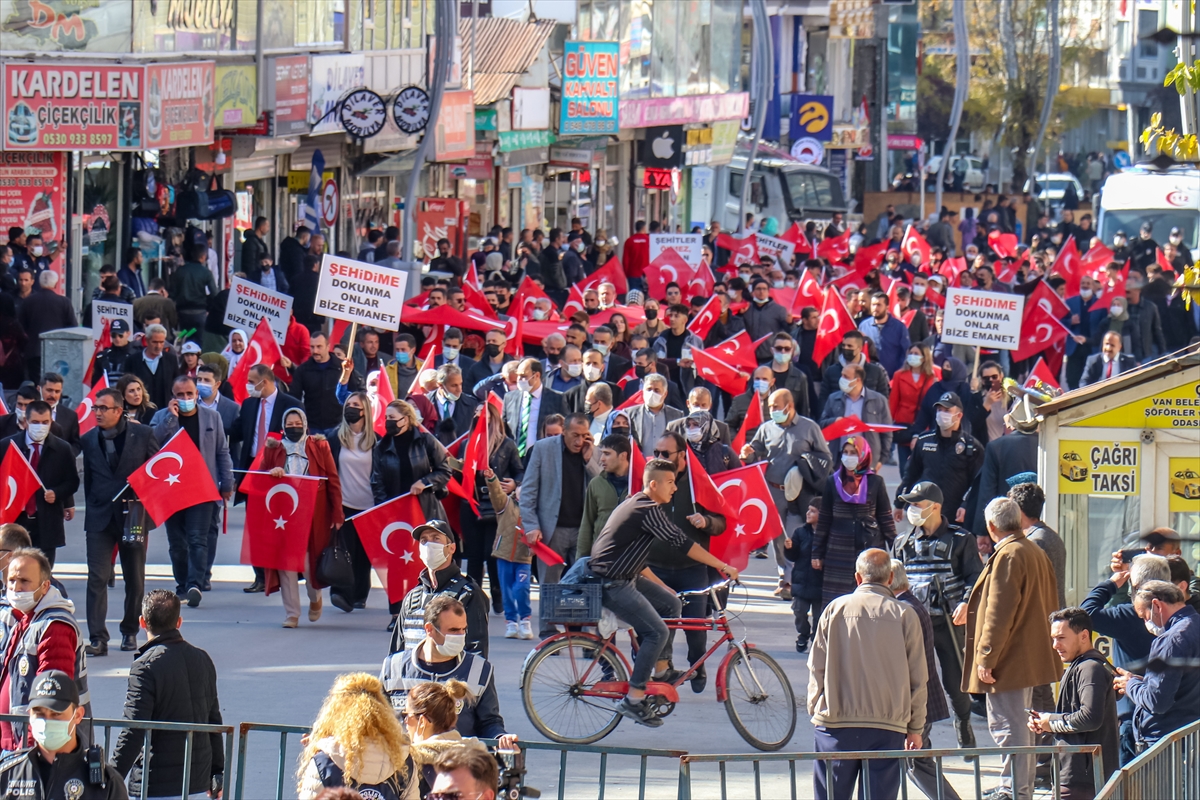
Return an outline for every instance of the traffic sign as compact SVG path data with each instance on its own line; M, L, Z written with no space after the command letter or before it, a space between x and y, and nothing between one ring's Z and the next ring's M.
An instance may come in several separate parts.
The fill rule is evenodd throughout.
M337 221L340 196L337 184L331 178L325 182L322 189L321 208L321 221L327 226L333 226Z

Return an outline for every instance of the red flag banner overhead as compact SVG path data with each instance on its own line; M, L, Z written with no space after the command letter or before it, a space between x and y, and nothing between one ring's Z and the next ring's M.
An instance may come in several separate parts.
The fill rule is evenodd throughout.
M540 299L550 300L542 288L531 279L525 276L510 302L509 315L518 315L525 319L532 319L536 301ZM556 316L558 312L553 312ZM551 300L552 309L553 304Z
M825 292L824 303L821 310L821 316L812 356L813 363L821 364L827 355L840 345L843 336L848 332L856 329L854 322L840 294L834 291Z
M816 247L816 256L832 262L844 261L849 257L850 249L849 241L852 231L848 230L841 235L825 239L818 243Z
M899 425L872 423L864 423L856 414L846 417L842 417L822 430L822 434L827 441L833 441L848 436L860 433L869 432L883 433L904 430L905 426Z
M742 448L746 443L748 438L764 421L761 398L756 393L750 400L745 417L733 440L731 447L735 454L740 454Z
M692 355L695 365L697 376L706 380L723 390L732 394L740 394L745 391L748 378L738 367L729 364L710 354L712 347L708 349L692 349Z
M401 313L401 319L403 323L411 325L442 325L448 327L457 327L461 329L483 331L495 329L503 329L504 324L497 320L478 313L469 311L461 312L445 304L425 310L413 309L405 305Z
M721 233L716 237L715 246L730 251L730 257L726 263L726 269L731 268L735 269L742 264L758 265L759 257L756 234L751 233L741 239L725 233Z
M234 398L239 404L245 402L247 396L246 389L250 368L259 364L273 369L275 365L282 357L282 352L272 332L268 321L264 316L261 320L238 362L229 377Z
M768 544L783 532L783 525L763 473L766 465L759 463L721 473L713 479L717 489L733 512L727 519L726 533L711 540L710 549L713 555L740 570L744 570L748 563L750 552Z
M1115 260L1113 251L1102 244L1098 244L1089 248L1080 258L1082 274L1098 274L1097 280L1104 281L1104 268L1110 263Z
M98 392L109 387L109 383L105 372L95 383L88 395L75 410L79 424L79 434L83 435L96 426L96 421L93 409Z
M599 289L601 284L607 282L613 284L618 294L625 294L628 290L627 279L623 268L617 257L613 256L602 266L590 275L577 283L582 292L591 289Z
M674 249L668 248L661 253L646 269L645 278L647 286L648 296L658 300L664 299L667 285L673 282L678 284L683 291L695 274L696 270L681 257Z
M721 314L721 298L714 294L687 325L688 329L702 340L706 338Z
M158 452L130 475L129 484L155 522L160 526L169 517L179 511L206 502L216 502L221 500L217 487L200 452L182 426Z
M698 505L712 513L730 517L735 515L734 509L728 506L725 499L694 453L693 448L686 446L687 462L693 504Z
M16 443L10 445L0 466L0 484L3 488L4 496L4 504L0 512L0 524L14 523L36 492L43 487L42 482Z
M268 475L252 474L242 484L241 488L246 494L246 511L241 556L241 563L262 568L296 572L303 572L307 567L307 555L309 538L319 485L319 479L298 476L272 477Z
M389 602L398 603L419 580L422 564L418 556L418 546L412 535L412 530L426 520L417 496L407 493L352 517L367 557L386 589Z
M919 255L921 265L929 264L931 253L931 247L923 235L914 227L914 226L908 225L902 238L900 248L903 255L910 263L914 254Z
M1059 251L1050 273L1060 275L1066 282L1065 293L1067 297L1073 297L1079 294L1080 282L1083 272L1081 260L1074 237L1067 237L1066 242Z

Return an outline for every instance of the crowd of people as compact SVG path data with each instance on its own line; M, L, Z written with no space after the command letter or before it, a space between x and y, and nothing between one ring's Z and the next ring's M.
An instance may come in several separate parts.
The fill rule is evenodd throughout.
M904 220L890 212L858 246L887 246L843 297L855 326L821 356L820 309L780 301L807 281L834 292L854 263L850 254L734 261L717 222L704 235L703 261L717 274L710 298L668 282L654 297L647 226L640 222L620 253L623 292L610 279L581 292L575 284L609 265L618 252L603 230L496 231L465 261L443 240L410 309L482 312L496 324L401 324L398 331L360 328L354 337L311 311L324 239L302 228L272 257L265 218L247 233L241 257L245 278L296 298L279 362L255 363L247 330L221 331L203 235L186 234L180 268L139 296L138 253L100 283L105 300L133 295L134 330L121 318L110 324L92 374L94 427L84 432L56 373L17 374L13 413L0 419L1 450L17 446L46 486L0 535L9 591L0 616L7 638L0 711L31 706L30 726L0 725L0 749L22 754L0 764L0 783L54 753L86 750L77 718L87 703L87 659L108 655L106 612L116 550L124 578L120 649L137 652L126 709L131 718L219 723L212 663L178 634L180 603L198 607L209 588L223 508L240 499L245 470L320 479L303 572L256 567L249 594L281 592L285 629L299 628L303 578L309 622L321 618L325 599L345 614L366 608L371 596L371 563L353 517L409 493L423 515L411 532L423 568L416 586L389 607L391 640L380 676L340 677L313 727L298 778L301 797L338 785L374 786L383 797L436 796L491 777L473 736L517 743L504 727L488 652L488 615L504 616L506 639L546 638L559 629L533 621L530 582L599 582L604 605L635 630L641 643L620 713L643 725L663 724L644 697L648 682L679 679L664 618L684 613L678 594L741 571L713 552L731 521L694 500L695 464L711 476L760 461L783 533L754 554L775 561L775 596L794 609L797 651L810 657L809 707L822 751L928 747L931 722L952 716L961 747L976 746L971 713L984 713L992 738L1003 748L1048 740L1104 744L1106 772L1119 724L1121 762L1200 713L1200 677L1174 664L1200 654L1200 628L1177 533L1161 527L1143 537L1149 554L1117 553L1113 579L1097 587L1082 608L1065 608L1065 544L1040 517L1044 496L1036 478L1038 418L1028 396L1010 396L1004 380L1024 377L1033 365L983 350L974 380L964 351L941 341L942 310L934 298L950 284L1026 294L1043 281L1062 296L1067 282L1054 270L1061 228L1019 260L996 252L986 235L967 244L965 269L947 278L952 249L933 247L928 264L901 246ZM1195 333L1200 307L1169 301L1169 270L1115 252L1102 287L1081 279L1064 373L1102 381L1159 355ZM181 430L195 443L222 499L190 506L165 521L175 590L144 593L146 518L125 486L130 476ZM82 485L87 549L86 634L51 570ZM705 378L694 355L742 337L748 353L741 392ZM7 304L55 294L52 280L23 298L37 245L14 240L0 260L20 255L16 294L0 293L0 328ZM1030 797L1036 772L1031 758L1009 757L993 800ZM180 662L206 676L164 705L142 688L156 671L178 675ZM346 543L353 569L343 585L323 586L316 562L333 541ZM358 258L399 267L399 230L372 231ZM192 792L218 791L220 747L192 755ZM1084 640L1091 631L1111 633L1126 656L1106 684L1096 669L1108 665ZM479 415L488 415L481 467L455 495ZM1088 797L1091 763L1078 758L1058 775L1065 795ZM821 797L858 778L856 762L839 762L815 779ZM810 249L852 236L839 217L801 232ZM894 795L900 767L880 762L865 771L875 797ZM131 774L142 742L136 735L113 751L117 775ZM154 760L170 776L179 740L155 733ZM720 312L702 336L691 330L698 313L715 297ZM687 659L693 665L705 651L704 632L688 631ZM915 780L936 794L936 770L917 758ZM38 682L54 680L53 702L32 708ZM524 324L558 323L537 342L518 332ZM865 428L827 438L824 430L849 418ZM874 666L902 653L909 667L881 674ZM1102 293L1113 305L1089 310L1085 292ZM882 465L899 465L900 483L887 486ZM747 227L779 233L774 220L750 220ZM691 597L686 613L704 616L706 600ZM540 548L558 556L553 566L531 555ZM702 692L708 677L701 666L690 680ZM1070 686L1053 699L1065 663ZM1153 319L1173 319L1169 341ZM1132 594L1106 606L1127 581Z

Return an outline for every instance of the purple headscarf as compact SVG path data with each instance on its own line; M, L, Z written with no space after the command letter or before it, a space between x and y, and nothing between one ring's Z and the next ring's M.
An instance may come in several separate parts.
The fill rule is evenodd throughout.
M850 494L845 488L846 470L844 466L839 466L834 473L834 482L839 495L844 502L856 504L865 504L867 497L867 483L866 476L872 474L871 465L871 449L865 437L855 435L848 437L843 444L853 444L859 453L859 464L853 472L858 481L858 485L854 494Z

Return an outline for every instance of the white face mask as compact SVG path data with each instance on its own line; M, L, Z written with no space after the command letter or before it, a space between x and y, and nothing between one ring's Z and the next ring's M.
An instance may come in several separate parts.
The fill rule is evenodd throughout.
M954 416L952 412L941 410L936 411L936 422L939 428L945 430L952 427L954 420Z
M1088 288L1080 288L1080 296L1085 299L1090 299L1094 293L1092 289Z
M48 751L56 751L65 746L70 740L72 733L70 721L49 719L35 717L30 720L30 727L34 740Z
M520 377L517 381L517 387L519 391L526 392L531 392L532 388L530 382L526 379Z
M906 514L908 522L915 528L923 527L928 517L920 507L911 504L907 509Z
M699 428L686 428L686 438L688 442L697 443L701 441L703 437L703 431Z
M912 290L912 295L919 298L924 296L927 290L925 285L913 285Z
M452 361L458 358L460 352L460 348L452 347L445 347L443 350L443 354L446 361Z
M911 353L906 356L906 363L911 367L915 368L921 366L923 362L923 355Z
M33 441L39 443L44 441L49 433L50 429L50 425L45 423L30 423L28 426L28 434Z
M248 397L254 397L256 398L262 396L260 391L255 384L247 383L246 386L246 392Z
M567 375L573 378L580 376L583 370L583 365L579 363L569 364L565 367Z
M643 398L646 405L652 408L660 407L664 401L664 395L660 392L650 389L645 389L643 392Z
M602 374L602 368L589 365L584 365L582 371L584 377L589 383L598 381Z
M32 591L26 592L13 592L11 591L7 593L7 598L12 606L23 613L28 613L36 606L38 601L34 598L36 593Z
M1162 635L1165 633L1165 629L1157 625L1149 620L1145 620L1145 628L1150 632L1152 636L1157 637Z
M841 464L849 471L853 471L859 466L860 456L853 454L843 454L841 457Z
M546 320L548 317L548 312L543 309L535 309L533 312L533 317L535 320L542 321Z
M857 384L857 379L851 380L844 377L839 379L839 387L842 392L848 394L854 389Z
M419 557L423 564L429 569L436 570L442 566L447 561L447 557L445 553L445 545L435 542L423 542L419 544Z
M597 343L592 347L603 356L607 356L609 352L610 346L607 344L601 344Z
M440 655L448 657L456 657L465 649L466 634L447 634L444 636L445 642L442 644L435 644L435 648Z
M43 252L43 247L39 246L36 246L31 249L31 254L36 257L42 256Z

